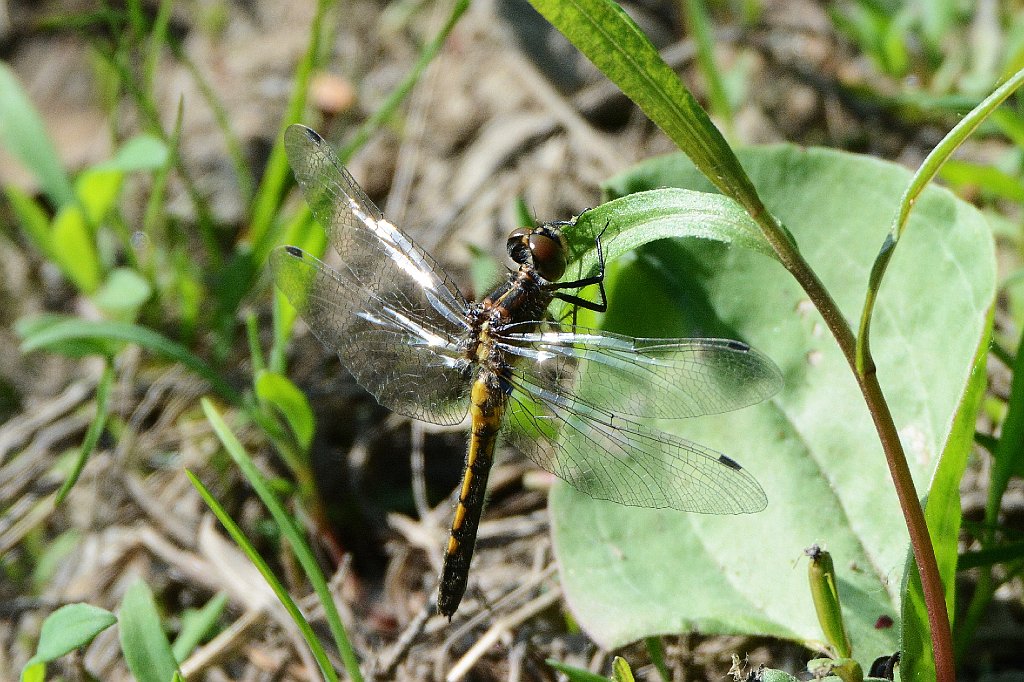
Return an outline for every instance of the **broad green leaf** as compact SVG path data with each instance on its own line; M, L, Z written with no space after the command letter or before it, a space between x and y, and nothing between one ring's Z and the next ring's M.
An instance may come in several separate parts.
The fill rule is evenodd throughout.
M259 374L256 383L257 396L275 407L285 418L302 450L307 451L312 441L315 431L315 418L306 396L285 376L273 372L265 371Z
M88 645L95 636L115 623L117 619L112 613L101 608L84 603L78 603L65 605L49 615L43 623L36 652L25 669L36 663L44 663L55 660L80 647Z
M598 269L597 242L599 236L606 263L631 252L643 245L670 237L697 237L740 246L771 257L775 255L752 220L736 202L719 194L675 188L660 188L654 190L640 191L613 199L583 213L564 233L572 252L572 274L566 278L581 278L595 273ZM585 310L577 310L577 323L583 326L596 326L595 315ZM630 181L647 185L641 169ZM556 318L569 306L555 301Z
M75 204L61 209L55 218L50 236L50 245L49 250L65 275L71 280L81 292L90 293L96 290L101 281L102 273L93 237L80 208Z
M127 268L118 268L112 271L98 291L91 297L96 306L112 317L125 321L131 320L134 316L136 311L152 296L153 291L149 282L134 270Z
M127 664L137 682L166 682L171 679L177 670L177 664L160 620L152 592L144 581L139 580L128 588L124 596L119 614L121 647Z
M23 682L44 682L46 674L46 664L41 662L39 663L30 663L25 666L22 671L20 680Z
M75 198L71 183L63 168L52 141L42 123L42 118L29 99L13 71L7 64L0 62L0 142L38 178L43 190L58 207L65 207L74 203Z
M880 615L898 621L900 582L908 539L881 447L848 365L802 290L774 260L712 241L687 239L649 244L609 269L606 328L639 336L717 336L744 340L770 356L782 369L786 388L769 402L732 413L687 420L656 422L658 427L731 455L759 480L770 501L764 513L741 516L705 516L666 510L633 509L591 499L562 484L552 492L551 509L554 545L568 602L582 627L602 646L613 648L646 636L696 629L718 633L762 633L818 645L822 636L799 562L804 548L817 543L832 553L854 658L869 661L898 648L898 628L875 628ZM925 495L966 393L978 350L986 344L987 316L995 291L993 244L983 217L944 189L928 188L917 203L908 230L880 292L874 336L879 377L906 448L919 494ZM769 208L789 229L848 319L857 319L871 265L910 177L906 170L877 160L835 152L780 146L743 151L739 156ZM609 194L670 185L711 192L710 184L681 155L656 159L609 183Z
M124 175L120 170L99 170L94 168L82 173L75 182L76 193L80 201L80 205L85 211L86 222L90 227L94 228L105 219L109 211L113 208L120 191Z
M642 244L670 237L696 237L739 246L771 257L775 255L769 244L765 241L758 227L744 210L734 201L720 194L677 188L660 188L644 191L637 191L613 199L585 212L579 217L568 236L572 244L588 249L584 262L591 271L596 265L595 238L600 234L607 258L632 251ZM646 184L647 179L639 172L630 182Z

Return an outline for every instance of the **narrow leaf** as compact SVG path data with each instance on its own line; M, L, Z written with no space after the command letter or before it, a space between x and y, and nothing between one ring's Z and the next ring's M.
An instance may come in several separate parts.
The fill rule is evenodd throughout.
M239 394L231 387L205 362L186 348L170 340L151 329L137 325L117 322L95 322L74 318L65 318L23 337L21 350L26 353L75 340L103 340L135 343L157 354L180 363L210 383L212 388L224 398L236 404L242 403Z
M300 390L286 377L280 374L264 371L259 374L256 383L256 393L259 398L274 406L284 417L303 451L308 451L315 432L315 418L305 394Z
M560 31L659 126L720 191L738 201L749 209L762 206L755 189L722 135L696 100L639 27L618 5L610 0L531 0L531 4Z
M244 448L218 413L209 400L203 399L202 404L204 412L228 453L240 468L271 513L281 532L288 541L321 602L329 626L350 678L356 682L361 682L362 678L357 658L342 624L332 596L314 555L294 521L274 494L269 485L260 473ZM309 642L315 653L320 642Z
M56 496L55 504L59 505L63 503L71 489L77 481L99 439L104 429L109 412L109 395L115 374L113 364L108 362L96 390L96 413L88 429L71 472L59 490Z
M176 659L179 663L185 660L188 656L210 632L213 629L228 603L228 596L224 593L218 593L204 605L201 609L186 611L182 618L182 627L172 646L172 650Z
M337 678L324 651L308 621L284 586L241 529L197 477L186 470L186 475L239 547L263 576L299 629L312 652L325 677L332 682L337 682ZM207 415L214 414L211 406L207 411Z
M64 170L52 141L42 124L42 117L31 101L11 68L0 62L0 142L32 172L37 176L44 191L57 206L64 207L74 203L75 197L70 180Z

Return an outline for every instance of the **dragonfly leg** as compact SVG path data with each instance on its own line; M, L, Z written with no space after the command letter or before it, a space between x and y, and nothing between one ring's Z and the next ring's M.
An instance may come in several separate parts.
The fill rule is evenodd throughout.
M573 288L577 289L596 284L599 288L600 302L590 301L579 296L556 291L553 297L571 304L575 307L572 314L574 327L576 320L576 307L582 307L588 310L602 313L607 311L607 299L604 286L605 270L605 260L602 245L602 237L609 225L609 221L595 239L595 243L598 259L599 271L595 275L568 282L553 282L544 287L557 290Z

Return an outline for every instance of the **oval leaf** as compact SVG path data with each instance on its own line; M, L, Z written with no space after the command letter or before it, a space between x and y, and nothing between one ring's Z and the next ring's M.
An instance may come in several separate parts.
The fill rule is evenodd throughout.
M90 293L96 290L100 283L102 273L97 252L91 232L85 220L81 210L78 206L67 206L59 211L53 222L50 238L50 251L63 272L81 292Z
M145 581L139 580L126 591L119 614L121 643L126 662L136 680L140 682L166 682L171 679L178 669L171 647L161 624L152 593Z
M899 648L898 628L876 629L879 615L899 620L898 601L908 536L872 422L846 362L801 288L773 261L704 240L681 240L647 245L631 261L610 271L607 328L640 336L722 336L746 341L772 358L784 372L785 389L769 403L719 416L658 423L658 427L714 448L736 459L759 480L769 497L769 508L760 514L710 517L671 511L632 509L588 498L563 485L555 486L551 502L553 538L566 596L579 622L600 645L611 648L648 636L698 628L706 632L768 634L817 645L823 638L798 561L805 547L818 542L833 554L848 629L856 658L866 661ZM943 189L930 188L922 195L879 297L874 338L879 377L906 446L918 492L923 496L945 446L961 436L951 427L973 419L955 420L968 387L978 349L987 343L987 312L994 296L995 274L992 238L981 214ZM911 174L891 163L835 152L782 146L747 150L739 155L771 211L785 222L848 319L857 319L869 271ZM609 183L609 193L668 185L711 191L709 184L681 155L656 159Z
M43 624L36 652L29 664L50 662L67 654L76 649L87 645L101 632L117 622L117 618L107 610L85 603L64 605L47 617Z
M134 317L134 312L152 296L152 288L147 280L134 270L127 268L118 268L111 272L104 283L92 298L97 307L112 316L124 320Z
M105 219L109 211L113 208L121 189L124 176L122 172L115 170L102 170L94 168L82 173L75 182L76 193L85 212L87 222L92 228Z

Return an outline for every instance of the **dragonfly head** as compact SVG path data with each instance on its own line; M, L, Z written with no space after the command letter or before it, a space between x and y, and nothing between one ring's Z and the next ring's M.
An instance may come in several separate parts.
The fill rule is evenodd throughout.
M566 271L568 247L559 229L549 225L543 225L535 228L519 228L510 233L507 242L507 250L512 260L518 264L532 266L542 278L548 281L558 281Z

